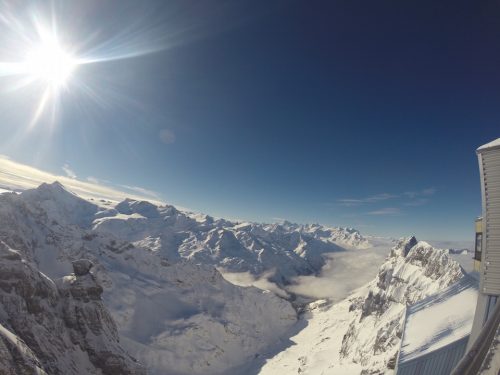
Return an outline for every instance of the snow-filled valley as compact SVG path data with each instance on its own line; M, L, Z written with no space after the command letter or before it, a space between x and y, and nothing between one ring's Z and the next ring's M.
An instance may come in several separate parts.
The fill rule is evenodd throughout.
M236 222L183 211L171 206L127 199L118 203L105 200L80 198L57 182L19 193L0 194L0 374L19 374L45 373L54 374L256 374L391 374L399 348L405 307L444 289L463 277L466 272L448 251L436 249L427 243L411 237L399 240L364 236L352 228L329 228L318 224L302 225L286 222L275 224Z

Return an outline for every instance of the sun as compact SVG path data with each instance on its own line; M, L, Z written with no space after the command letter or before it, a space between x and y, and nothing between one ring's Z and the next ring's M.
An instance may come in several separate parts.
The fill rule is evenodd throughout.
M0 95L18 92L24 94L22 106L32 106L33 111L26 111L26 115L31 115L31 119L26 120L28 132L41 122L55 127L64 105L74 109L75 100L86 99L78 102L78 109L89 110L85 102L89 99L101 106L106 104L107 99L100 91L115 94L113 86L99 90L107 84L107 80L96 79L95 70L83 68L84 66L128 59L156 52L167 48L163 38L163 33L157 35L155 28L150 28L140 24L131 28L125 27L123 31L103 39L100 33L84 34L77 28L73 29L72 24L56 22L63 17L56 15L54 1L44 2L53 6L28 7L24 12L21 6L15 9L5 2L0 1Z
M56 38L51 38L48 40L43 40L31 50L27 51L25 63L25 73L33 80L40 81L53 89L59 89L65 86L78 64L77 60L69 53L65 51Z

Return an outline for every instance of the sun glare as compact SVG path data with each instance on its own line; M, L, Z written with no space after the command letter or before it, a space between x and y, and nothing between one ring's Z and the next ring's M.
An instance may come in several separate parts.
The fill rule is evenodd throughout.
M45 41L27 53L25 66L26 72L32 79L41 81L48 85L54 89L58 89L64 86L67 82L77 65L76 59L62 49L58 41L54 39L55 40Z
M0 96L3 92L9 94L15 91L20 91L28 94L29 101L23 101L23 105L32 106L32 112L27 112L31 117L26 128L28 132L38 124L44 122L53 126L57 123L62 105L80 96L102 104L110 97L104 98L97 88L107 84L104 80L93 79L92 74L77 71L84 65L103 63L109 61L127 59L166 49L163 39L163 34L156 33L156 29L142 26L124 27L122 31L103 40L98 34L87 36L80 41L78 29L64 28L58 25L54 8L29 8L24 12L20 6L18 14L5 2L0 1L0 26L3 30L0 34ZM105 91L115 94L113 87L106 87ZM87 109L83 100L78 107Z

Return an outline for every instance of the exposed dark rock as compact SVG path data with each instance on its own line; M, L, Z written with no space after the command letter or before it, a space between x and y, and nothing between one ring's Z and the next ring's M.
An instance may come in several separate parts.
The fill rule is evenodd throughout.
M89 260L85 259L81 259L72 262L73 269L76 276L82 276L88 274L93 266L93 263Z

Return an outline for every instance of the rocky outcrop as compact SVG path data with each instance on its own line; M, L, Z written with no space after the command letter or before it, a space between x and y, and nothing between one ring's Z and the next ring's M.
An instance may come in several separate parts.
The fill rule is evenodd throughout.
M90 272L91 263L85 260L74 262L74 273L55 283L37 270L35 265L23 258L19 252L8 247L4 242L0 243L0 374L83 374L144 374L144 368L121 348L115 323L101 300L103 290Z

